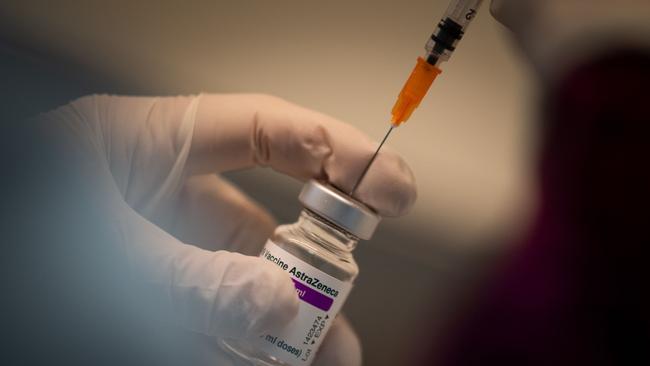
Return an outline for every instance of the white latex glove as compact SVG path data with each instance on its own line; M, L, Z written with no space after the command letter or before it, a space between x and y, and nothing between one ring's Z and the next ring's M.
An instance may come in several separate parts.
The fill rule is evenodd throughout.
M597 52L616 46L635 45L639 47L650 47L650 2L645 0L492 0L490 9L493 16L500 22L512 30L519 45L542 76L552 79L562 74L567 68Z
M243 338L288 322L297 312L298 300L290 278L274 265L257 257L265 240L273 230L274 221L263 209L214 173L262 165L303 180L314 177L325 179L345 190L349 190L377 145L351 126L326 116L270 96L258 95L203 95L199 97L168 97L164 98L99 96L85 97L41 116L44 126L74 155L81 185L91 190L116 230L116 240L122 248L136 279L150 287L163 308L169 309L184 328L211 337ZM357 197L385 216L401 215L407 211L415 199L414 179L409 169L397 155L386 150L379 156L358 190ZM317 365L361 365L361 353L358 339L343 317L338 317L315 360ZM231 362L212 339L205 338L205 363L227 366Z

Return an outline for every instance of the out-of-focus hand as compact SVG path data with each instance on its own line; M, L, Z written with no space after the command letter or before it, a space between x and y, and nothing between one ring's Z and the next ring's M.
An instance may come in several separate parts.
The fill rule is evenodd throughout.
M646 0L622 0L618 1L606 0L583 1L579 0L492 0L490 9L493 16L504 25L513 31L516 40L523 51L543 77L555 78L569 67L592 54L616 46L636 45L640 47L650 47L650 3Z
M41 116L42 122L75 156L81 184L91 191L115 228L117 237L136 279L148 285L184 328L207 337L245 338L288 322L297 312L298 300L292 283L285 273L257 256L275 224L266 211L215 173L262 165L303 180L314 178L324 179L346 191L350 189L377 145L351 126L319 113L296 106L278 98L261 95L203 95L199 97L148 98L140 97L94 96L85 97ZM357 191L357 197L385 216L401 215L410 208L415 198L414 180L410 170L397 155L385 149L380 155ZM360 365L361 353L358 339L344 318L340 317L333 324L316 361L317 365ZM226 365L230 362L213 341L205 340L209 363Z

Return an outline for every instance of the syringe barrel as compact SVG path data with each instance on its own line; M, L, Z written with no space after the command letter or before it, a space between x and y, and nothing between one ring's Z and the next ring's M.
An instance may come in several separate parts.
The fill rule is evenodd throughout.
M454 21L461 26L464 32L471 21L472 21L478 10L483 0L452 0L449 5L447 9L443 18L449 18Z
M437 66L440 62L448 60L465 32L469 24L474 18L483 0L452 0L449 5L442 19L438 24L437 28L431 36L425 47L427 52L425 57L428 63Z

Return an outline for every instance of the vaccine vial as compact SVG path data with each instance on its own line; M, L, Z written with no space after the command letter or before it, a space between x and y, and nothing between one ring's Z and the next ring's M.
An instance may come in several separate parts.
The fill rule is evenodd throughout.
M248 340L221 339L222 347L248 364L264 366L310 366L330 326L343 305L359 272L352 253L360 239L370 240L381 218L366 206L326 183L311 180L302 189L299 199L304 208L296 223L279 226L268 240L260 256L280 267L291 277L300 300L298 314L292 321L281 329L275 329Z

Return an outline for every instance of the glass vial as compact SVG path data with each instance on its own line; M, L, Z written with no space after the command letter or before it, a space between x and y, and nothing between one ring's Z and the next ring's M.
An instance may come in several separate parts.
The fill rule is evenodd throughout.
M370 239L380 220L379 216L362 204L329 185L313 180L305 185L299 197L304 209L296 223L279 226L267 242L260 256L272 262L288 273L293 281L300 300L298 315L288 324L281 329L272 330L252 340L222 340L221 345L233 354L253 365L272 366L301 366L310 365L331 324L343 305L352 287L359 270L351 253L360 239Z

